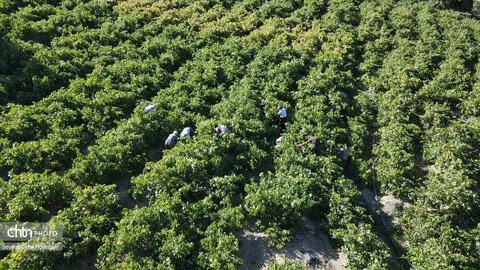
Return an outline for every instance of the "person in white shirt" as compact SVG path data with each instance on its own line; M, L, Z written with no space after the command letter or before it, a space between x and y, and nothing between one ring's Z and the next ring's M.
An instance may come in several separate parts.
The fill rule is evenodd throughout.
M180 139L188 138L190 137L193 130L191 127L185 127L182 131L180 135Z
M280 144L283 140L284 142L284 138L285 137L281 136L280 137L276 139L276 145Z
M284 133L283 132L285 128L285 124L287 119L287 112L285 107L278 106L277 108L278 110L279 121L280 133Z
M156 105L150 104L152 105L148 105L143 111L144 114L154 111L156 109Z

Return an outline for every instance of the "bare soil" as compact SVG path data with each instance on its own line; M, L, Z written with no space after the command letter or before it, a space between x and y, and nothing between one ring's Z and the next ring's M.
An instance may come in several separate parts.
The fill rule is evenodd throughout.
M402 250L408 248L408 242L404 239L403 239L401 234L397 234L401 231L400 224L400 220L404 213L406 208L408 208L411 204L397 198L390 194L377 194L377 200L373 191L364 187L361 192L362 197L367 209L373 213L377 224L381 227L382 235L387 238L390 246L395 252L395 256L392 257L392 269L405 269L406 265L403 264L402 254Z
M301 225L301 228L294 233L292 239L283 249L277 250L268 246L268 235L258 231L253 228L248 228L238 233L237 236L240 242L240 246L239 253L244 263L238 270L263 270L267 269L269 264L275 260L277 263L282 264L285 258L295 261L303 265L308 269L317 269L336 270L345 269L347 260L345 254L333 248L330 243L326 235L318 231L318 224L304 218ZM310 256L318 259L318 264L314 266L307 266L305 258Z
M399 225L399 220L402 216L405 210L410 204L399 199L389 194L382 194L378 195L378 203L375 197L374 193L371 189L364 188L361 192L362 197L364 202L367 204L367 208L372 212L380 215L384 219L387 226L390 232L394 228Z
M131 185L130 181L131 177L124 176L117 184L117 192L119 192L122 205L126 208L130 208L131 209L135 207L136 206L136 202L130 196L128 193L130 189Z

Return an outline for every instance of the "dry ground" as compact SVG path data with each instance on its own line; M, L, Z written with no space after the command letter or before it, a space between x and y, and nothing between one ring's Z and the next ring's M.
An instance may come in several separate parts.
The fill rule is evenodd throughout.
M243 230L237 234L240 242L240 248L239 252L244 264L238 270L263 270L267 269L269 264L274 260L281 264L285 257L289 259L300 263L305 266L305 259L308 255L318 258L319 264L314 267L306 267L306 269L315 269L336 270L345 269L347 259L345 254L334 249L329 242L328 237L317 230L318 225L308 219L303 219L300 230L294 233L291 241L281 250L275 250L267 245L268 235L250 228Z
M399 225L399 220L403 214L405 210L410 204L399 199L389 194L378 194L378 204L375 199L375 195L371 189L363 188L361 193L363 200L367 205L367 207L371 212L375 213L379 213L386 222L389 230L391 230Z

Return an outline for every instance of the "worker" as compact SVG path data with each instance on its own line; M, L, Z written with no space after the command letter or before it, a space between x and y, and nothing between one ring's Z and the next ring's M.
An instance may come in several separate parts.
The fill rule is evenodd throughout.
M143 111L144 114L154 111L156 109L156 105L152 104L150 105L148 105Z
M185 127L182 131L180 135L180 139L190 138L188 137L190 137L192 132L193 132L193 129L190 127Z
M310 135L308 138L307 142L310 143L310 151L315 154L315 155L320 156L320 145L317 137Z
M316 155L319 156L320 154L320 147L319 143L318 138L312 135L310 135L307 137L307 141L297 146L302 147L306 144L309 143L310 145L310 151Z
M224 125L219 125L215 128L216 136L217 137L222 136L228 133L230 133L230 130Z
M340 148L339 155L343 162L343 166L344 172L346 175L349 175L350 164L351 160L351 156L350 156L348 151L346 148L346 146L344 146Z
M345 92L344 91L340 91L341 98L342 98L344 102L349 103L350 103L350 99L349 95Z
M276 139L276 144L278 144L283 141L284 141L284 137L282 136L280 136L280 137Z
M179 135L177 131L174 131L174 132L170 134L165 142L165 149L171 149L176 145L178 138Z
M348 151L345 147L341 147L339 153L340 158L344 161L347 161L349 157L349 155Z
M284 133L283 132L285 128L285 124L287 119L287 113L286 108L279 106L277 108L278 111L277 114L279 117L279 121L280 133Z

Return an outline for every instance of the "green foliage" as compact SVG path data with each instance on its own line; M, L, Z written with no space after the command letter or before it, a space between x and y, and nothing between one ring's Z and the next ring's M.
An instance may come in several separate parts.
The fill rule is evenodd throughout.
M81 138L81 129L77 127L75 128L69 128L65 130L59 130L53 137L53 134L49 134L46 139L42 139L37 141L24 142L20 143L13 143L10 149L6 150L4 155L5 165L11 168L11 173L17 173L25 171L30 172L41 172L47 170L54 170L63 168L69 165L77 154L79 153L79 149L82 145Z
M135 267L153 267L163 269L169 269L176 266L183 268L191 264L186 258L190 256L192 251L193 245L188 239L184 231L189 229L188 213L191 207L185 208L178 197L162 197L167 200L158 200L155 204L142 208L133 210L126 213L117 225L118 229L114 231L109 235L104 237L102 245L98 253L97 268L102 269L122 268Z
M462 3L467 2L463 0L433 0L431 1L433 5L442 8L459 8Z
M269 244L277 249L282 249L288 242L291 238L291 231L289 230L281 229L275 226L274 226L265 230L268 235L269 235L268 242Z
M225 234L221 232L217 231L207 230L208 237L201 239L201 250L199 256L199 260L198 265L205 269L214 269L218 270L223 269L228 269L233 270L238 268L241 263L241 259L236 254L239 246L237 238L232 234Z
M376 168L378 179L382 185L382 189L398 196L406 196L416 185L415 180L413 157L413 150L414 152L413 142L417 127L413 125L392 124L379 129L380 144L376 145L373 151L377 158L376 163Z
M51 269L78 268L81 260L95 257L98 269L236 269L242 264L236 235L250 220L269 235L270 244L280 249L287 243L304 217L319 221L334 243L348 255L348 269L479 269L480 194L478 172L480 67L480 26L478 21L454 10L470 11L471 1L413 1L369 0L365 1L235 0L105 0L0 0L0 207L0 221L55 221L65 224L64 249L62 253L13 251L0 258L0 269ZM369 211L363 207L359 189L376 187L379 182L380 191L411 201L400 223L392 232L393 238L408 243L395 258ZM194 137L179 141L173 149L162 149L167 135L186 126L194 128ZM277 105L287 107L288 119L283 141L274 145L277 136ZM317 155L299 146L312 133L321 145ZM339 146L347 146L352 162L347 167L339 157ZM216 139L213 129L219 124L227 125L232 132ZM271 264L269 269L303 269L288 260L282 265ZM143 110L147 105L156 104L154 111L144 115Z
M2 215L1 219L5 221L25 221L44 220L46 216L56 214L57 211L66 206L73 197L75 188L75 184L55 174L44 173L40 174L34 173L22 173L24 174L14 175L7 181L1 181L0 198L0 211Z
M25 270L50 269L54 267L51 267L59 262L58 252L38 251L19 250L10 253L4 258L0 261L0 269Z
M474 240L476 236L474 232L470 234L466 231L459 231L452 226L450 219L446 216L437 213L431 209L413 207L408 209L403 220L405 224L407 240L411 243L408 253L409 260L415 269L456 269L460 267L468 269L474 269L479 266L478 257L478 240Z
M307 269L301 265L300 264L287 259L284 259L284 260L283 264L278 263L275 261L268 266L268 270L302 270Z
M87 256L96 251L100 245L102 237L114 228L115 224L119 219L121 215L120 197L115 191L115 186L98 185L93 187L87 187L77 192L74 199L69 207L59 211L58 215L52 218L52 222L63 223L63 243L65 247L64 257L73 261L83 256Z
M348 224L347 228L335 230L332 233L335 238L342 239L343 243L342 247L347 254L349 260L347 266L350 269L388 269L388 262L390 255L385 245L375 234L371 232L371 228L365 224L356 225Z

